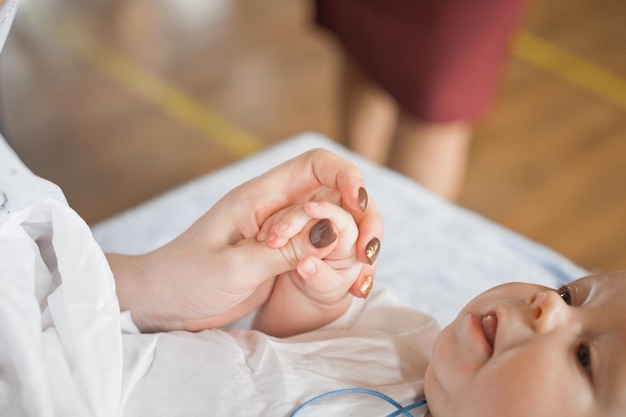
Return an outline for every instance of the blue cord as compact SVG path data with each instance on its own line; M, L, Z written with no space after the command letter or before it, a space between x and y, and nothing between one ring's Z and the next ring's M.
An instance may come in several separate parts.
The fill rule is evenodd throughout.
M340 395L349 394L363 394L375 396L384 400L397 408L397 410L385 417L394 417L402 415L408 417L412 417L412 414L408 411L414 409L426 404L426 400L424 399L416 402L405 407L398 403L390 397L382 393L372 390L357 388L352 388L348 389L343 389L332 391L322 394L307 401L294 410L294 412L288 417L294 417L303 409L319 401Z

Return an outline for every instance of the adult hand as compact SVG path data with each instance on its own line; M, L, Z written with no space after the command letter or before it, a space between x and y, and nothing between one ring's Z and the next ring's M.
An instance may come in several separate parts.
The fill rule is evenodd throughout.
M232 323L260 306L270 294L275 276L294 269L298 261L292 251L278 245L271 246L256 239L262 225L274 213L293 204L311 201L328 201L338 204L353 216L358 227L357 258L373 270L383 231L382 221L374 203L368 199L361 173L353 164L327 150L315 149L296 157L237 187L227 194L180 236L162 247L144 255L132 256L113 254L107 255L116 280L117 291L121 309L130 311L134 321L142 331L197 330L219 327ZM310 245L302 250L317 256L324 256L323 250Z

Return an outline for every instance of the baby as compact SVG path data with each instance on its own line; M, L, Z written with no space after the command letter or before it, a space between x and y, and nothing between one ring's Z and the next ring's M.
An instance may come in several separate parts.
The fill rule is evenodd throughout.
M437 334L432 343L432 357L428 358L423 375L423 388L428 407L427 416L436 417L462 416L467 417L565 416L572 417L622 416L626 407L626 307L621 295L626 295L626 270L587 276L554 289L527 283L511 283L498 286L479 295L465 306L454 321ZM350 289L359 266L353 251L357 233L351 217L340 208L329 203L308 203L279 212L264 225L259 236L274 247L284 247L299 242L320 218L328 218L338 237L329 246L330 253L323 259L303 259L297 271L329 267L336 271L334 280L311 281L295 272L277 278L273 291L257 316L255 327L262 331L281 336L290 335L324 326L337 319L341 321L350 307ZM381 320L377 323L370 317L370 324L386 330L396 324ZM422 355L418 348L414 356ZM410 368L413 364L407 363L403 367ZM415 391L416 398L423 393ZM338 398L326 401L343 401Z
M466 305L454 321L437 336L433 345L432 359L426 371L424 385L432 416L622 416L626 407L626 307L621 297L626 293L626 271L591 275L554 289L523 283L505 284L484 292Z

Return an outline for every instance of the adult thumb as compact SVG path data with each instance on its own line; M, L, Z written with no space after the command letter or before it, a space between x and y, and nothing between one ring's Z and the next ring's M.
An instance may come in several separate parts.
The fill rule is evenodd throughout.
M270 248L263 242L259 242L254 239L248 239L241 242L234 248L241 252L238 257L243 264L242 268L247 270L256 275L263 275L267 277L274 276L296 269L300 261L310 256L322 259L330 253L336 245L337 235L329 219L313 219L297 234L290 239L286 244L279 248Z

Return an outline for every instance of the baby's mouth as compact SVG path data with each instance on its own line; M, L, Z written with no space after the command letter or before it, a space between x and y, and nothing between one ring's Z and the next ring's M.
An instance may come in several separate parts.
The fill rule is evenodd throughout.
M493 351L495 345L495 341L498 323L498 319L494 311L484 314L481 318L481 324L486 338Z

